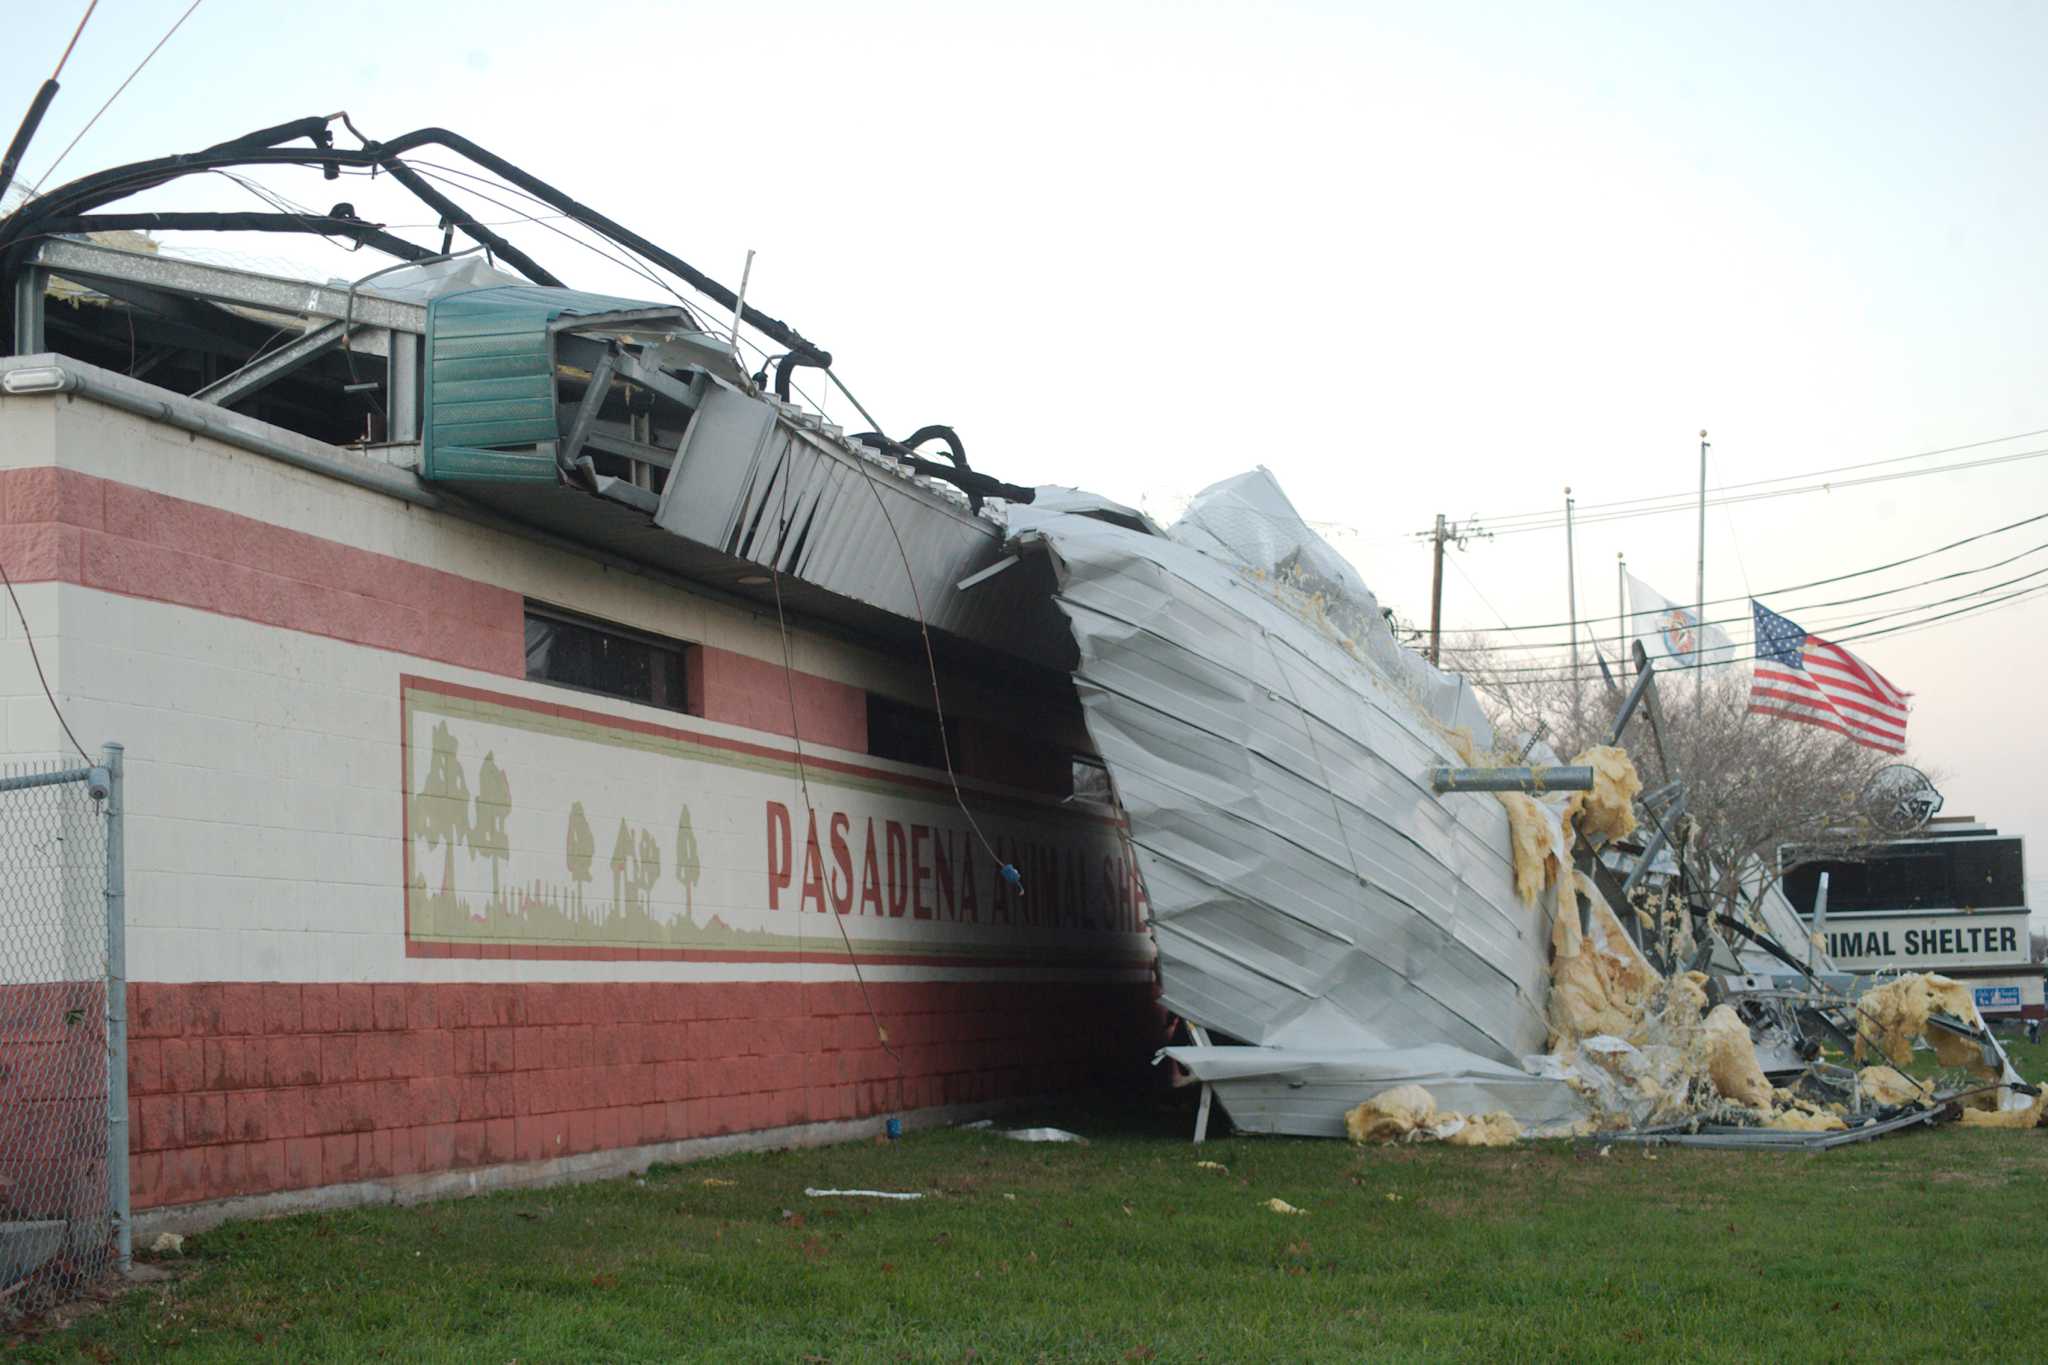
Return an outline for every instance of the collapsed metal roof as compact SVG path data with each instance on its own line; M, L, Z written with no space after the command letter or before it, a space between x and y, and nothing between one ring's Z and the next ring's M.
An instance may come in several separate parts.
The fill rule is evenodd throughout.
M793 370L832 367L832 355L671 254L470 142L438 129L337 150L330 119L306 119L204 150L84 176L0 219L0 283L15 355L0 364L8 393L67 390L458 515L477 517L881 641L930 638L960 666L992 666L1020 689L1070 677L1122 808L1148 893L1164 1002L1194 1027L1195 1044L1169 1053L1214 1085L1242 1127L1300 1133L1343 1132L1345 1108L1361 1096L1425 1081L1445 1104L1502 1109L1536 1130L1582 1122L1605 1079L1582 1059L1540 1055L1552 1031L1561 945L1604 932L1576 890L1533 907L1518 898L1516 838L1504 806L1470 791L1542 789L1528 768L1445 782L1443 773L1496 746L1471 688L1399 645L1357 572L1311 532L1264 469L1208 489L1168 533L1134 510L1082 492L1007 485L970 468L958 433L932 424L903 439L846 431L791 400ZM1851 986L1782 946L1804 935L1782 898L1759 896L1762 928L1705 912L1665 853L1683 812L1682 782L1636 801L1652 837L1575 847L1550 807L1554 862L1621 914L1605 947L1669 981L1704 968L1702 1002L1741 1007L1745 1040L1774 1077L1841 1089L1809 1050L1817 1037L1861 1038ZM734 318L724 337L691 306L577 292L417 175L405 155L428 144L448 147L687 284ZM203 170L280 164L384 170L436 212L446 234L438 253L363 220L345 203L324 214L101 213L126 196ZM156 229L334 234L397 258L399 265L326 285L106 245L106 235ZM1674 888L1686 949L1630 908L1644 881ZM1999 1055L1983 1064L2007 1116L2041 1104ZM750 374L731 348L741 322L788 349ZM1644 660L1615 734L1640 704L1657 724L1655 680ZM1852 1072L1846 1092L1873 1131L1904 1114L1869 1108ZM1980 1021L1943 1015L1938 1027L1995 1050Z
M95 172L0 217L0 277L14 356L57 353L142 379L215 412L244 414L410 473L452 510L484 513L734 595L868 636L912 641L929 625L937 648L970 667L987 654L1063 676L1072 642L1032 571L973 584L1002 558L1000 522L982 513L985 501L1028 502L1035 492L972 470L957 432L933 423L899 441L874 431L850 434L791 400L793 371L831 366L831 354L667 251L464 138L435 128L349 150L334 146L338 116L279 125L194 153ZM786 351L749 375L724 331L711 331L699 307L577 292L416 172L406 157L433 145L455 151L603 239L662 269ZM104 212L119 200L185 176L232 167L277 165L386 171L440 217L445 237L439 253L357 217L346 203L324 215ZM132 234L150 230L287 232L342 237L397 259L396 265L325 285L179 258ZM475 241L467 253L451 250L457 232ZM918 453L937 443L944 460Z

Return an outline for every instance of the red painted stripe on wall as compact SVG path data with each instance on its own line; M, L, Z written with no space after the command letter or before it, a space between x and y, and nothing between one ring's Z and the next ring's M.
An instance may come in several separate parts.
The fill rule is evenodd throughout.
M308 984L304 983L131 984L130 1101L134 1205L145 1208L510 1162L1041 1093L1140 1078L1165 1029L1150 983L1087 986L1038 983L871 983L867 989L897 1057L882 1049L856 983Z
M509 677L525 677L523 593L172 496L48 465L0 472L0 560L16 583L60 582L186 607ZM799 672L787 683L779 666L707 644L691 655L706 718L791 735L790 690L793 685L804 737L809 742L859 751L866 750L866 692L835 680Z
M0 517L9 533L0 539L10 575L20 582L56 581L186 607L503 675L524 675L523 599L512 591L167 495L57 467L0 470Z

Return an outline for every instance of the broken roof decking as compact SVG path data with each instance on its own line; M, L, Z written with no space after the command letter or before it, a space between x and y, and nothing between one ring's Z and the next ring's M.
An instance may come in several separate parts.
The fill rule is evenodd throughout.
M429 263L349 289L67 239L37 243L24 273L17 348L42 341L40 304L53 276L78 281L123 306L236 319L237 311L265 319L256 341L294 324L330 358L347 332L360 378L384 384L392 439L362 456L225 407L268 391L251 383L228 395L184 394L130 381L70 357L22 353L14 366L51 363L119 399L148 394L187 427L197 425L252 447L322 445L347 469L359 463L447 511L492 513L520 526L776 609L775 584L758 581L775 565L785 612L899 646L918 643L920 606L942 652L954 641L1042 672L1064 674L1073 645L1048 595L1042 565L1001 573L962 592L956 584L1002 559L1002 528L892 455L857 445L812 413L733 387L746 379L719 338L707 337L685 309L560 289L511 284L473 260ZM682 391L721 419L700 425L680 407L665 450L619 439L619 432L586 432L588 450L650 462L669 461L665 485L573 469L565 479L556 459L579 410L552 391L564 375L584 375L614 346L628 376L668 369L666 402ZM724 418L745 415L738 432Z
M1013 508L1012 534L1051 550L1059 598L1082 655L1075 674L1093 740L1109 767L1143 869L1159 951L1164 1003L1178 1014L1248 1043L1325 1050L1447 1044L1507 1065L1543 1046L1548 982L1546 916L1515 899L1505 813L1494 800L1435 796L1425 773L1459 757L1414 696L1271 596L1277 585L1189 546L1079 513ZM1369 604L1358 618L1385 627Z

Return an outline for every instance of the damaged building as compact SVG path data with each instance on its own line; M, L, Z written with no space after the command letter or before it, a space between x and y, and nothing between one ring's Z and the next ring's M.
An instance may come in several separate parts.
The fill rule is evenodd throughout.
M1417 1087L1364 1126L1482 1133L1747 1128L1794 1113L1845 1135L1941 1112L1954 1090L1872 1098L1848 1058L1828 1072L1819 1055L1920 1033L1982 1073L1986 1113L2037 1107L1964 1001L1913 997L1875 1027L1776 896L1718 925L1669 857L1683 830L1682 774L1639 775L1605 751L1565 761L1491 730L1469 687L1398 644L1357 573L1310 532L1264 469L1210 488L1170 530L1100 496L991 478L949 427L848 431L799 398L799 375L839 383L829 351L660 246L452 132L341 146L341 120L311 119L62 185L0 219L0 277L12 354L0 363L0 547L51 693L44 699L18 622L5 633L8 761L59 759L75 734L126 745L128 1106L134 1207L160 1221L289 1206L313 1189L420 1195L631 1166L720 1137L791 1143L852 1135L887 1114L931 1121L1125 1074L1160 1047L1247 1131L1340 1135L1361 1100ZM423 245L354 213L138 211L127 200L183 177L266 165L386 174L420 199L444 231ZM654 301L579 292L412 166L420 148L458 156L686 291ZM315 233L378 255L357 278L319 282L224 266L159 242L185 232ZM1617 704L1620 727L1655 719L1649 670ZM741 328L776 349L753 365L732 345Z

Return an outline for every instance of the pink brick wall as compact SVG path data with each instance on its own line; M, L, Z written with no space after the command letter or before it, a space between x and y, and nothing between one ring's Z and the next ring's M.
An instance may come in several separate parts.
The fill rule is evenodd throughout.
M868 990L902 1065L880 1046L855 983L388 984L146 983L131 986L130 1071L134 1205L142 1208L568 1155L612 1148L1027 1095L1117 1079L1158 1044L1162 1026L1148 984L873 983Z
M95 981L0 986L0 1143L0 1218L87 1217L106 1209L108 1189L102 1137L107 1113L104 986Z
M791 735L791 692L793 687L804 742L865 753L867 746L866 692L860 688L800 672L787 680L781 665L709 646L691 652L690 694L702 707L705 718L785 736Z
M48 466L0 471L0 553L16 582L59 581L184 606L509 676L524 676L523 600L518 593L192 502Z

